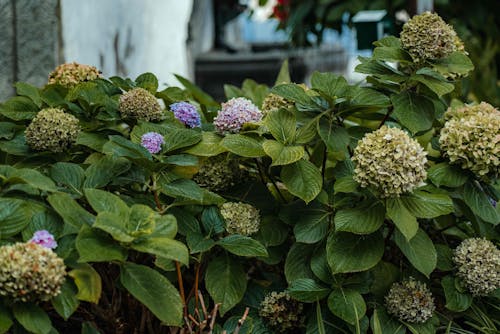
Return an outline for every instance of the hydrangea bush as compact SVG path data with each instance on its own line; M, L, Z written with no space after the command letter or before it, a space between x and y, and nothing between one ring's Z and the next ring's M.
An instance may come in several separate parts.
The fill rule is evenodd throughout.
M500 262L498 245L500 238L499 132L498 109L486 102L455 100L461 78L474 69L453 29L434 14L426 13L409 21L400 38L388 36L377 42L372 58L361 58L357 71L367 75L366 85L351 85L340 75L314 72L308 85L291 83L285 61L273 88L246 79L240 87L225 85L227 101L216 101L183 77L177 77L182 87L160 88L154 75L146 72L135 79L102 76L90 66L72 64L59 66L42 88L16 82L17 95L0 105L0 333L293 333L430 333L495 333L499 330Z

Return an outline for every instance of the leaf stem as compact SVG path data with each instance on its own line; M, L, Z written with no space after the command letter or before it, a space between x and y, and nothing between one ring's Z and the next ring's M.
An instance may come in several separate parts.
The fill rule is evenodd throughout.
M177 274L178 281L180 294L183 305L184 318L186 319L188 314L187 306L185 297L185 293L182 276L180 265L178 261L174 261L175 263Z

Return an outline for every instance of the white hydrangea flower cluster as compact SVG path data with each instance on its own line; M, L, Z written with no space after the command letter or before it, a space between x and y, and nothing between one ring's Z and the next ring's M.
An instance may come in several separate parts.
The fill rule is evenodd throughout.
M0 247L0 296L4 296L15 301L46 301L59 294L66 275L66 269L63 260L55 253L50 249L32 242L18 243Z
M65 87L70 88L74 87L79 83L87 81L91 81L101 77L100 71L96 67L88 65L80 64L74 62L72 63L68 63L57 66L56 69L49 74L48 83L51 84L58 84Z
M260 303L259 315L266 320L269 326L278 333L285 333L290 330L302 327L304 323L303 309L303 305L289 295L286 291L280 293L273 291L265 297L261 304Z
M393 197L397 197L402 194L407 193L424 184L427 175L425 167L427 162L426 153L417 141L409 137L407 133L399 129L384 126L373 132L367 134L359 141L354 153L352 161L356 162L356 167L354 171L354 180L358 182L363 187L370 187L377 191L382 198Z
M258 232L260 225L260 213L258 209L249 204L238 202L227 202L221 205L220 212L225 221L226 225L226 231L230 234L238 234L246 236L249 236Z
M446 122L440 133L439 141L442 149L452 164L459 164L462 168L471 170L475 174L480 177L488 176L497 177L500 175L500 111L484 101L477 105L448 110L445 114Z
M415 280L414 278L410 277L410 278L401 282L397 282L392 285L388 294L386 295L385 300L388 313L395 316L400 320L412 323L424 323L430 318L431 318L435 309L434 299L430 291L426 286L426 284Z
M500 250L490 241L483 238L470 238L465 240L455 249L453 258L458 270L457 274L464 282L469 291L474 295L479 296L483 296L487 295L500 287Z

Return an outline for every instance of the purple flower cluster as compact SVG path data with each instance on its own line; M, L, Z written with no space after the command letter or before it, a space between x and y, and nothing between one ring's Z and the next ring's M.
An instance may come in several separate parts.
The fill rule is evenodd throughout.
M56 242L54 237L51 233L46 230L40 230L35 232L33 236L29 241L30 242L41 246L47 248L51 249L55 249L57 246L57 242Z
M233 98L225 103L222 103L222 108L218 113L218 115L214 118L213 123L218 132L222 134L233 133L238 133L244 124L250 122L259 122L263 116L260 110L250 100L240 97L238 98Z
M177 102L179 103L174 103L170 105L170 110L173 111L175 118L191 128L197 127L201 127L201 121L200 116L195 106L189 103L185 102Z
M156 154L160 152L162 148L162 144L164 144L164 138L161 134L154 132L149 132L142 135L141 140L141 145L145 148L152 154Z

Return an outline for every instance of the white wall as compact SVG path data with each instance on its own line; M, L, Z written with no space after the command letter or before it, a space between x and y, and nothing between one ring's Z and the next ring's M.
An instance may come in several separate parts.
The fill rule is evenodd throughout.
M187 54L186 48L187 30L193 0L61 0L61 13L64 58L66 62L76 62L97 66L105 76L122 75L134 79L140 74L146 72L154 72L158 77L161 84L169 84L178 85L173 73L189 77Z

